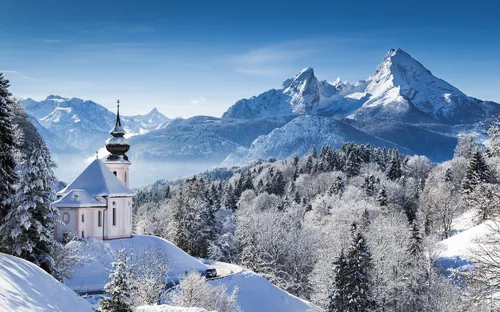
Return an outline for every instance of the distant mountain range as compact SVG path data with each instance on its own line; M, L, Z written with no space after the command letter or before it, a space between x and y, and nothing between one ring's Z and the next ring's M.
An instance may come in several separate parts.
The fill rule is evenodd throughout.
M99 147L103 145L105 140L109 137L109 131L113 125L116 119L116 113L110 111L104 107L92 101L75 98L66 98L55 95L50 95L45 100L38 102L29 98L22 101L28 114L36 119L35 124L46 140L52 151L58 153L68 152L73 153L75 149L85 152L94 151ZM146 115L128 116L121 116L128 136L146 133L166 126L170 119L163 115L155 108ZM67 146L73 147L68 150Z
M220 117L197 116L187 119L169 119L154 109L148 115L123 117L123 122L130 137L132 157L137 160L152 160L162 162L203 162L209 164L237 165L261 158L285 158L306 153L314 146L318 148L326 144L338 146L346 140L378 146L395 147L408 154L422 154L435 161L442 161L452 157L458 133L475 130L480 122L500 113L500 104L470 97L448 83L434 76L430 71L404 51L391 49L373 74L367 79L352 83L342 81L338 78L332 82L318 80L312 68L305 68L294 77L285 81L280 89L272 89L254 97L237 101ZM102 146L115 119L115 114L95 102L74 98L70 99L50 95L46 100L39 102L29 99L23 101L28 113L38 121L37 126L54 153L77 150L89 152Z

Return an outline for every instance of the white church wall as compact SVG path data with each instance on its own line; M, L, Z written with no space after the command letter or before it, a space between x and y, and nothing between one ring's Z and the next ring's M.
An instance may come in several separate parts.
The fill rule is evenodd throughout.
M130 178L129 173L129 166L132 164L129 162L123 162L105 161L105 165L112 171L125 186L129 187L129 182Z
M132 197L113 197L109 199L109 204L108 209L106 212L106 220L105 239L110 239L126 237L130 237L132 234ZM115 209L115 224L113 224L113 209Z
M59 218L62 222L55 225L55 230L54 228L55 236L56 240L63 241L64 237L64 233L76 233L78 229L78 208L61 208L59 211Z

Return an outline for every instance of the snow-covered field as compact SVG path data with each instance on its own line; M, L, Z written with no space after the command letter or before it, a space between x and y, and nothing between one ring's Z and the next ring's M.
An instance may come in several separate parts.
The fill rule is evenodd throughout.
M201 272L205 270L207 266L190 256L170 242L161 238L155 236L135 235L131 238L127 239L119 239L106 241L111 248L112 254L109 255L108 263L104 265L100 261L95 261L88 263L77 270L70 280L65 281L65 284L74 290L81 292L87 292L103 290L105 284L109 281L108 276L111 262L116 260L117 256L117 251L122 248L126 248L126 253L133 258L143 253L149 248L163 251L167 259L170 270L168 276L171 281L178 281L180 276L193 270Z
M177 307L166 305L160 305L156 306L143 306L139 307L134 311L139 312L210 312L206 310L201 308L193 308Z
M74 312L89 312L93 311L91 305L82 298L34 264L19 258L4 254L0 254L0 311L5 312L65 312L69 311Z
M487 221L478 225L474 223L474 210L470 210L455 218L452 224L452 230L456 234L442 241L437 244L437 264L445 274L450 273L449 269L460 270L468 270L470 266L469 260L478 240L487 236L490 232L492 223L491 221Z
M116 257L116 251L123 247L136 256L144 252L148 248L159 248L163 250L168 260L170 269L169 276L171 280L176 281L187 272L195 270L202 271L209 267L215 267L220 277L209 281L214 285L225 284L230 292L236 287L238 288L238 302L244 312L305 312L317 307L308 302L300 299L275 286L260 275L233 264L204 260L200 261L192 257L168 241L154 236L135 235L129 239L110 240L108 242L113 253L109 261L114 261ZM79 269L78 272L65 284L80 292L102 290L108 279L107 267L98 262L92 262ZM175 308L163 306L165 307L144 307L136 311L178 311L201 312L206 310L175 310Z
M277 287L261 276L253 272L247 270L243 270L239 272L220 279L215 279L210 282L215 285L225 284L230 292L236 287L238 287L238 302L244 312L307 312L318 308L306 301L296 297Z

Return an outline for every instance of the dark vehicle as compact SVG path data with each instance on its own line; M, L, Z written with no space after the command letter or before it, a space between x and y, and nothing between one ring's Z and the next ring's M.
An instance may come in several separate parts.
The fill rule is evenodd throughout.
M201 273L201 275L205 277L206 278L212 278L217 277L217 272L215 268L210 268Z

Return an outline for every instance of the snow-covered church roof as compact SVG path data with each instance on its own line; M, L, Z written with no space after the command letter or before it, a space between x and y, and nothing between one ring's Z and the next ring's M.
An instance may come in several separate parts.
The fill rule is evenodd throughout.
M97 198L88 193L87 191L78 189L71 190L52 204L57 207L65 207L69 208L74 207L105 207L106 203L98 197Z
M83 191L91 197L91 198L100 197L104 195L109 197L132 196L136 194L121 182L101 160L96 159L65 188L58 193L58 195L68 195L69 192L79 190L79 193Z

